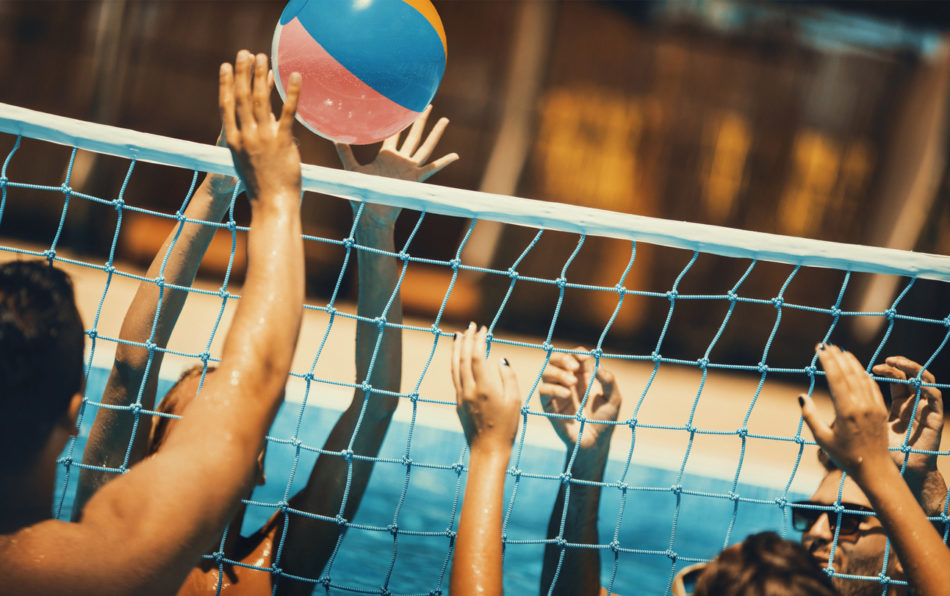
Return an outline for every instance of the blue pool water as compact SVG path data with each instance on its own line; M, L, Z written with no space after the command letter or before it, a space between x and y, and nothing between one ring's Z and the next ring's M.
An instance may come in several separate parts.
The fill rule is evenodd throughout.
M350 528L330 573L334 583L368 590L379 589L392 568L388 588L396 594L425 593L438 589L448 592L449 538L444 535L424 536L402 534L403 530L443 533L458 522L452 519L453 507L464 486L454 470L412 467L408 475L404 463L379 462L376 466L364 499L353 522L383 528L391 525L405 485L405 497L399 510L397 541L390 532ZM659 467L632 466L625 479L629 486L660 488L653 491L628 491L621 518L621 490L612 488L603 490L599 523L600 543L610 543L619 524L618 541L623 548L665 551L669 548L683 556L709 558L720 550L732 523L731 543L753 532L772 529L780 532L784 525L780 509L774 504L740 503L734 517L734 502L726 499L681 494L678 515L675 495L668 488L675 483L676 472ZM521 478L507 528L510 541L545 539L548 520L558 487L554 480ZM613 588L619 594L664 594L674 565L666 554L620 553ZM509 543L505 553L505 589L508 594L538 593L543 545ZM414 462L449 466L458 461L464 446L464 437L454 432L418 426L412 432L409 456ZM270 443L266 462L267 484L254 490L253 500L275 504L284 496L294 452L291 446ZM526 472L557 475L562 471L564 451L525 444L519 468ZM340 414L323 408L308 407L304 412L300 439L306 444L320 447ZM391 425L380 457L401 460L406 453L410 425L396 421ZM300 412L300 404L288 403L280 410L270 435L279 438L291 438ZM690 474L680 482L684 489L720 494L731 491L731 482ZM273 514L274 508L249 507L243 532L249 534ZM778 490L743 484L735 491L746 498L770 500L782 495ZM317 456L303 452L291 494L302 487ZM88 379L89 395L99 395L108 371L95 368ZM605 549L602 553L602 581L607 585L614 571L614 552ZM611 459L606 472L607 481L619 481L624 462ZM92 420L86 415L73 456L78 459ZM69 512L75 480L66 491L63 512ZM506 489L506 507L510 502L515 479L509 477ZM171 383L163 380L158 391L162 395ZM62 466L58 486L63 487ZM788 537L798 538L791 529Z

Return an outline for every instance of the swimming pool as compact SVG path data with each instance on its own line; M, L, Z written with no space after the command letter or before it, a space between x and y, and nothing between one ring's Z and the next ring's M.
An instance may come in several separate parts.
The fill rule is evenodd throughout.
M395 594L425 594L439 589L448 592L450 538L445 533L457 525L456 497L460 501L464 486L454 469L429 469L418 464L450 466L458 461L465 445L462 434L417 424L412 431L409 456L414 463L408 472L403 463L411 425L396 419L390 429L379 456L396 462L378 462L354 523L385 528L396 521L399 529L396 539L387 531L349 528L330 573L334 583L365 590L378 590L389 575L388 588ZM628 490L617 531L622 495L618 488L603 489L599 524L600 542L610 544L616 531L621 548L656 552L619 552L613 590L621 594L664 594L674 565L666 550L688 557L710 557L720 550L731 526L730 542L737 542L754 531L787 529L789 537L796 538L773 499L784 495L780 490L740 483L735 492L745 498L758 499L765 503L735 502L729 499L681 493L677 513L677 496L671 489L678 472L658 466L632 465L624 480L630 487L648 487L652 490ZM506 544L504 583L508 594L538 593L544 545L518 543L543 539L558 486L555 480L521 477L506 531L512 543ZM290 445L270 443L266 460L267 484L254 490L252 500L275 504L284 496L294 452ZM565 451L526 443L519 466L524 472L555 475L561 472ZM303 414L301 439L310 445L321 446L340 413L323 407L307 407ZM689 473L680 481L683 490L722 495L731 492L731 481ZM301 406L288 401L281 409L269 435L280 439L292 437ZM248 507L243 533L250 533L271 516L277 507ZM317 455L304 451L301 456L291 495L304 485ZM99 395L109 371L94 367L87 380L89 395ZM602 580L606 586L614 573L614 553L606 548L602 553ZM606 481L618 481L623 471L624 460L612 459L607 466ZM73 455L78 458L93 420L86 415ZM69 512L75 485L74 474L64 497L63 512ZM56 504L63 495L64 468L60 466ZM509 476L506 488L506 509L510 502L515 480ZM162 378L158 394L164 394L173 381ZM804 497L790 492L789 500ZM676 570L689 564L679 560Z

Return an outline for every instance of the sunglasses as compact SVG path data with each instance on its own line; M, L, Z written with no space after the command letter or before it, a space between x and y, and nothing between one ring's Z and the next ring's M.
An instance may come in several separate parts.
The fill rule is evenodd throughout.
M792 503L792 525L795 530L802 532L808 531L823 515L828 515L828 522L833 532L836 525L840 524L839 535L850 537L859 533L861 524L873 516L873 509L859 504L842 502L841 506L845 509L840 514L830 510L833 505L811 501L798 501Z

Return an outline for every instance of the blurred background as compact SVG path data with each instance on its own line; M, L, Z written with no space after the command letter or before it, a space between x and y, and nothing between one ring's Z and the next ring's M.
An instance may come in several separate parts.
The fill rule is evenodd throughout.
M580 0L434 0L448 35L448 62L433 114L452 119L439 150L459 152L463 159L431 180L435 184L788 235L950 255L950 215L947 124L950 90L950 5L934 2L746 2L711 0L639 2ZM267 52L284 1L138 0L0 0L0 101L66 116L206 143L217 135L216 72L240 48ZM463 253L463 263L507 270L536 232L479 222ZM107 255L116 228L113 209L75 201L60 245L85 255ZM630 245L591 237L569 270L569 281L613 287L630 258ZM666 299L629 299L611 329L611 339L648 353L670 305ZM447 307L446 318L490 320L510 280L462 275ZM141 164L125 200L165 213L177 211L191 179L187 171L178 178ZM691 255L640 245L625 287L666 292ZM23 192L11 205L23 225L0 227L0 234L24 241L47 242L62 213L62 201L38 200ZM696 359L717 329L723 315L697 308L678 311L663 349ZM565 308L558 323L557 337L591 342L614 310L617 296L594 294ZM168 221L129 213L118 239L117 258L146 267L168 231ZM127 161L80 152L71 185L95 196L115 197L127 172ZM403 288L407 313L430 316L439 308L451 270L413 265ZM68 149L27 146L11 165L11 179L57 185L64 179ZM860 275L851 278L842 308L879 313L888 308L907 282L892 277ZM415 256L451 259L469 222L429 215L413 245ZM722 357L757 363L768 330L749 333L751 321L774 320L775 309L748 310L721 340ZM680 289L701 293L727 292L749 264L745 261L700 258ZM518 287L499 325L518 332L545 334L552 314L535 293ZM352 219L350 208L339 200L305 200L305 233L333 238L345 238ZM842 285L842 272L812 270L798 274L785 299L828 309ZM524 274L557 278L578 237L553 233L518 268ZM308 243L309 292L326 297L338 277L341 249L314 242ZM807 313L788 313L772 357L795 353L819 340L831 321L806 322ZM888 339L888 350L927 359L947 333L943 326L902 326ZM942 319L950 310L948 285L921 281L902 300L898 311ZM853 317L835 331L835 339L867 354L879 344L886 321L881 317ZM742 286L744 296L775 297L793 268L763 264ZM338 168L332 144L298 128L304 162ZM230 253L229 234L205 259L203 272L220 275ZM940 379L950 360L945 354L931 367ZM403 239L416 220L407 214L399 223ZM352 274L344 279L344 291L356 295ZM5 156L14 140L3 137L0 148ZM368 160L377 148L365 147L358 154ZM242 201L237 219L248 217Z

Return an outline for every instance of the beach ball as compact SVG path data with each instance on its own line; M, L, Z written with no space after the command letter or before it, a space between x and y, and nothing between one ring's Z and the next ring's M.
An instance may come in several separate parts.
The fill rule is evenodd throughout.
M272 42L272 60L275 81L282 98L287 99L283 84L294 71L302 74L302 85L296 118L309 129L330 140L353 144L368 144L384 139L408 126L431 102L444 73L446 58L446 38L440 18L430 0L291 0L282 13Z

